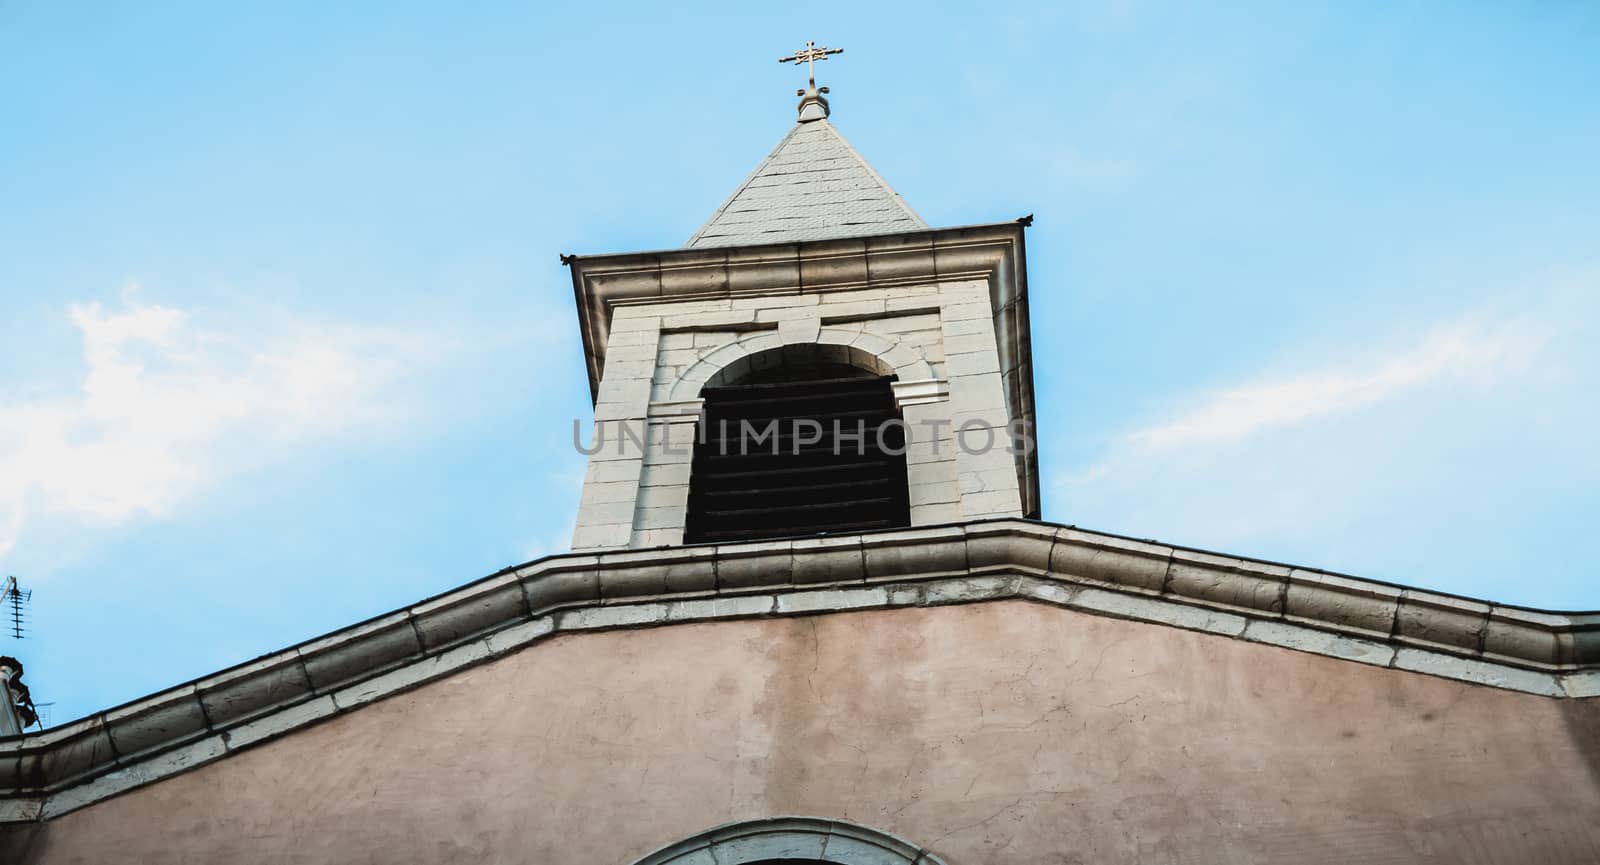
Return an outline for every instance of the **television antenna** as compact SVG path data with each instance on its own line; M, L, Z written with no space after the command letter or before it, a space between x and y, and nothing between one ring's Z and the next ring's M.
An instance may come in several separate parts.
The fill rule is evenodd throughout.
M21 588L15 576L9 576L0 590L0 616L4 617L5 627L9 629L13 638L20 639L24 638L29 617L29 605L32 590Z

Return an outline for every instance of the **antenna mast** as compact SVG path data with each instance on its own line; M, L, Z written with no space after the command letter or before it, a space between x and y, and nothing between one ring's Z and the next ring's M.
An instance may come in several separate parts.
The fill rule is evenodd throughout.
M31 591L20 587L15 576L9 576L0 590L0 605L12 636L17 639L24 639L28 615L28 605L31 598Z

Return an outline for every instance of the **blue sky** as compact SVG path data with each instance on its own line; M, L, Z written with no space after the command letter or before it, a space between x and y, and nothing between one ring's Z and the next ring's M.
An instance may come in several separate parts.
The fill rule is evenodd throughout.
M0 649L20 656L56 724L377 614L566 545L584 463L570 445L570 419L589 412L569 279L556 256L679 246L789 128L802 71L773 62L811 38L848 50L818 67L838 127L931 225L1037 218L1028 239L1046 519L1516 603L1557 608L1600 608L1590 549L1600 508L1600 159L1600 8L1584 3L1108 4L1075 5L655 4L633 7L387 4L382 14L330 11L317 4L0 7L0 569L34 588L34 634Z

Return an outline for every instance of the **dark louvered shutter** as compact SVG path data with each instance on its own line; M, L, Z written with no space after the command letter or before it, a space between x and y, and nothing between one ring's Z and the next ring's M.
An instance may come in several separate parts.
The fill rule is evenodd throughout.
M903 426L900 422L889 376L867 376L705 387L701 435L697 439L691 472L685 542L696 543L787 537L910 526ZM812 437L802 420L819 423L822 440L796 448L796 439ZM776 438L756 442L746 431L762 432L777 420ZM853 439L857 431L865 431L860 443ZM882 447L877 432L884 429Z

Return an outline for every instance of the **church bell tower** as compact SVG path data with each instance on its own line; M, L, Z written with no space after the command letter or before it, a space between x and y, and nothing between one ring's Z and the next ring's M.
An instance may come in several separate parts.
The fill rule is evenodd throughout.
M797 538L1040 514L1023 235L1031 217L1004 223L931 229L832 125L826 87L816 87L814 73L801 96L796 124L683 247L664 251L564 257L572 276L594 407L594 432L572 547L584 550ZM841 51L809 45L781 62L813 64Z

